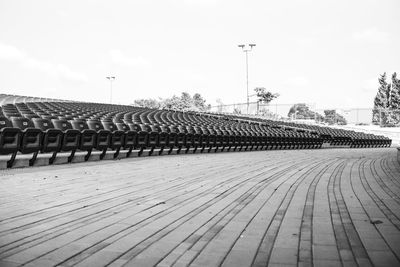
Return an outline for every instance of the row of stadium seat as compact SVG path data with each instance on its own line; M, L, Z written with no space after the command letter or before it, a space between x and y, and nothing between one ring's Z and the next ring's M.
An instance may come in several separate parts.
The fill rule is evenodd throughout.
M274 121L241 116L211 114L195 112L183 112L143 108L128 106L91 103L71 102L28 102L24 103L6 104L0 107L0 154L5 155L12 154L7 166L11 167L18 153L26 154L33 153L30 164L34 164L38 153L52 153L48 163L53 163L58 152L70 152L69 163L73 160L76 151L86 151L85 160L88 160L93 150L101 151L100 158L104 157L107 150L113 150L116 158L120 150L126 148L128 157L134 149L138 149L139 156L146 148L150 149L150 155L156 148L160 148L160 154L167 148L169 153L175 148L179 154L181 150L187 152L192 148L201 152L221 149L232 150L310 148L320 148L324 142L333 145L346 145L352 147L371 147L390 146L391 140L385 137L326 127L313 126Z
M8 167L12 167L13 163L18 152L23 154L34 153L29 165L33 165L39 152L44 153L53 153L49 160L49 164L53 163L58 152L71 152L67 162L71 162L77 150L88 151L84 160L88 160L93 150L101 151L100 159L102 159L108 149L115 150L114 159L118 156L120 149L128 150L127 157L129 157L133 149L139 149L139 156L145 148L149 148L151 155L155 148L160 148L160 154L167 148L169 154L176 147L179 154L183 148L186 154L191 148L209 152L214 149L226 150L282 149L320 148L323 140L314 134L306 137L294 133L290 135L267 135L262 126L256 124L253 131L245 129L230 129L213 126L208 127L175 125L154 125L130 123L126 124L122 122L114 123L109 120L100 121L91 119L87 120L81 119L68 120L56 119L51 120L39 118L13 117L9 120L5 117L0 117L0 148L1 154L12 154L11 158L8 162Z
M275 126L279 127L290 128L299 128L306 129L311 131L316 132L324 139L324 143L330 144L332 146L348 146L352 148L373 147L387 147L391 145L391 140L385 136L369 134L361 132L356 132L352 130L347 130L334 128L323 126L311 125L298 123L283 121L275 121L262 119L252 118L253 121L263 122L273 127ZM227 117L231 118L238 118L238 115L227 115Z

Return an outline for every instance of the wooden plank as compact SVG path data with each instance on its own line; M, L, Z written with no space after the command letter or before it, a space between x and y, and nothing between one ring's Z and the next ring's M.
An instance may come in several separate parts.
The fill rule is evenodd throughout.
M341 265L364 266L388 266L400 265L400 166L396 159L396 150L383 149L351 149L264 151L229 153L193 154L162 157L135 158L113 161L91 162L0 171L0 266L98 266L108 264L112 266L293 266L334 266Z

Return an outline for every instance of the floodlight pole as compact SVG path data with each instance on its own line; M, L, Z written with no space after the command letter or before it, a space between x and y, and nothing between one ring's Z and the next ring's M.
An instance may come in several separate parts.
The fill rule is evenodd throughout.
M242 50L244 53L245 51L246 65L246 82L247 100L247 115L249 112L249 90L248 65L248 52L252 51L253 47L257 46L255 45L257 44L248 44L247 47L243 44L241 44L237 46L243 49Z
M110 104L112 104L112 83L115 79L117 77L113 76L109 76L105 77L110 81Z

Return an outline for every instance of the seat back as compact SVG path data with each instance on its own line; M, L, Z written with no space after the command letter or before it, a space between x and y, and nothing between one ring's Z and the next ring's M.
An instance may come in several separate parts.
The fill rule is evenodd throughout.
M128 126L129 127L131 131L140 132L141 130L141 128L139 124L135 123L129 123Z
M79 145L80 135L80 131L72 128L72 125L66 120L53 119L52 122L55 128L60 130L64 132L62 145L61 150L66 151L76 150L77 149Z
M12 117L11 119L12 125L16 128L18 128L22 130L29 128L34 128L34 125L31 120L28 119L23 117Z
M54 126L51 121L45 119L37 118L33 118L32 120L35 127L41 130L45 133L43 136L43 146L41 151L44 152L56 152L60 150L62 144L62 140L63 134L61 130L57 129L54 128Z
M19 151L22 153L31 153L36 152L41 150L42 146L42 132L40 129L34 128L34 125L32 121L26 118L22 117L12 117L12 123L15 128L19 128L23 131L21 143Z
M103 121L105 120L101 121L102 124L104 129L113 132L118 130L117 126L111 121Z
M54 129L54 124L53 126L52 122L47 119L37 118L32 118L32 122L33 122L35 128L42 129L40 130L45 131L49 129Z
M1 155L5 155L13 153L17 153L18 150L20 146L20 133L21 133L20 129L12 127L12 123L5 117L0 117L0 153Z
M73 129L72 125L71 124L71 123L66 120L54 119L52 119L52 122L55 128L64 131L71 129Z
M5 117L4 116L0 116L0 129L7 127L13 127L11 122Z
M104 128L102 124L99 120L87 120L87 124L90 130L91 129L96 131L103 130Z
M71 124L73 129L76 129L80 131L86 130L90 129L89 128L86 122L87 121L82 120L74 120L70 121Z
M120 122L119 122L115 123L115 124L118 130L121 130L125 132L131 131L130 130L129 126L124 123Z

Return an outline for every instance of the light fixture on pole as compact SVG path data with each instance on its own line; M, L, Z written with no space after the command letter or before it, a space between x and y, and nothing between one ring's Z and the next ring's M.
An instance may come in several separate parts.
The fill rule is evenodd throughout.
M112 83L115 79L117 77L113 76L109 76L105 77L110 81L110 104L112 104Z
M246 46L245 44L241 44L237 46L243 49L242 50L244 53L245 51L246 61L246 81L247 99L247 115L249 112L249 90L248 67L248 52L252 51L253 47L257 46L255 45L257 44L249 44Z

